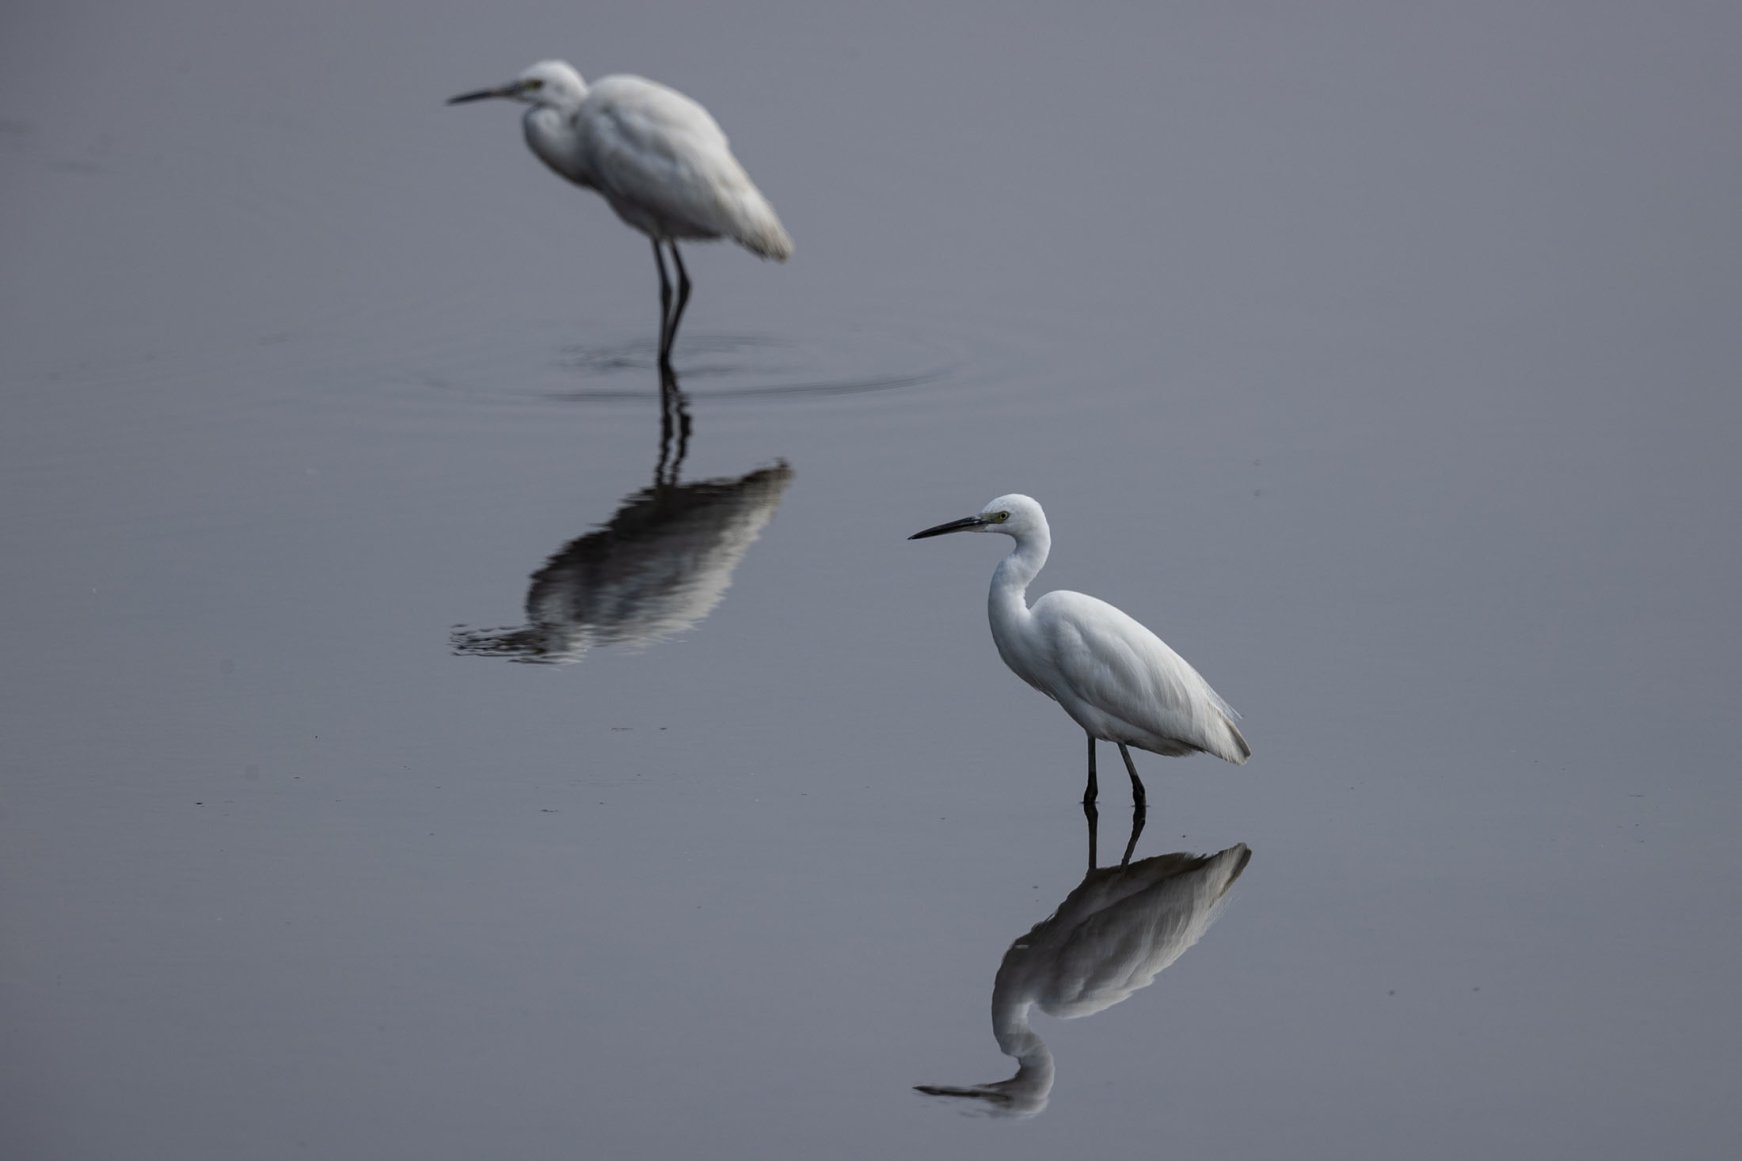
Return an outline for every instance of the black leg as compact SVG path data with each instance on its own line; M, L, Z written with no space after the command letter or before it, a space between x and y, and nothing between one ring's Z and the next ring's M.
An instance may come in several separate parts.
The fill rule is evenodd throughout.
M678 275L678 286L676 307L671 316L666 348L667 359L674 342L681 318L687 306L691 291L691 283L676 243L668 242Z
M660 294L661 308L658 361L662 368L668 364L672 328L671 321L671 302L672 292L659 239L652 239L652 245L660 280Z
M1134 763L1128 750L1124 743L1119 743L1119 749L1130 777L1133 794L1133 801L1135 806L1141 808L1146 806L1146 795L1144 787L1135 769Z
M1087 781L1083 801L1084 805L1091 805L1096 802L1098 795L1096 764L1096 740L1093 735L1087 735L1088 749L1088 770Z

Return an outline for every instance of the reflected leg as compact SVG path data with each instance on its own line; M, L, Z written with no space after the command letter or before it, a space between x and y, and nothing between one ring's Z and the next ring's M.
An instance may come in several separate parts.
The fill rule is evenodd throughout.
M659 371L661 392L661 429L659 459L656 465L655 488L663 488L676 484L686 455L691 426L686 397L679 386L676 375L670 366L662 363ZM673 436L675 432L676 438L676 450L673 456Z
M1088 746L1088 774L1083 803L1089 805L1094 804L1098 796L1098 791L1096 765L1096 740L1093 735L1086 735Z
M1146 807L1141 803L1134 803L1130 837L1120 862L1121 867L1128 865L1146 821Z
M1088 834L1088 869L1093 872L1098 866L1098 809L1093 802L1085 801L1082 805L1087 824Z
M1125 743L1118 743L1119 749L1130 777L1133 794L1133 801L1135 806L1141 808L1146 806L1146 795L1144 787L1135 769L1133 761Z
M678 437L675 457L671 466L671 479L675 484L686 455L692 428L690 414L687 407L687 398L677 384L675 372L671 376L671 392L678 420Z

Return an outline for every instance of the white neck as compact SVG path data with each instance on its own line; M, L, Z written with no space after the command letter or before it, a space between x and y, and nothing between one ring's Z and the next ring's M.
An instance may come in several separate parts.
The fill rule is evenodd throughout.
M1020 619L1027 615L1026 588L1044 565L1050 550L1050 531L1043 525L1017 539L1016 546L1000 563L993 574L988 597L989 616L995 625Z
M523 129L528 148L557 174L583 187L592 188L594 184L589 158L577 133L573 117L574 109L542 104L528 108L523 118Z

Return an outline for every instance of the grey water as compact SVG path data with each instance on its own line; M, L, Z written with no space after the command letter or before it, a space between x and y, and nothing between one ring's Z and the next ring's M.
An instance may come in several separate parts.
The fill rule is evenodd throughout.
M0 20L0 587L9 615L0 665L0 1154L13 1159L383 1157L1731 1157L1742 1142L1741 851L1734 707L1742 687L1742 391L1738 8L1712 4L738 5L89 4L15 5ZM1127 786L1103 778L1097 870L1087 870L1081 733L998 662L984 618L1000 538L903 539L1010 490L1037 496L1053 521L1053 557L1034 588L1091 591L1153 626L1242 711L1250 764L1137 755L1151 805L1126 869ZM441 105L545 56L660 78L706 103L798 243L785 266L719 244L686 249L696 287L662 400L649 245L528 155L509 107ZM947 1093L1014 1079L1017 1015L1045 1045L1048 1075L1005 1101ZM1238 864L1228 882L1180 878L1208 857Z

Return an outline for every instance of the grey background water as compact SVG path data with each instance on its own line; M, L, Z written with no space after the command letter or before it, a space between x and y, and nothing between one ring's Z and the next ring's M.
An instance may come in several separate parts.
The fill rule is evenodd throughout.
M216 3L11 5L0 38L0 341L5 770L0 836L0 1148L9 1158L1183 1156L1221 1157L1732 1156L1742 1133L1738 1004L1738 495L1742 10L1727 4L807 5L310 3L260 10ZM1058 1070L1045 1111L1017 1122L910 1089L1006 1077L987 1018L999 958L1077 885L1084 868L1080 735L995 658L981 602L1001 541L902 539L1012 489L1048 505L1056 551L1038 586L1091 590L1155 626L1241 708L1256 755L1247 767L1141 757L1153 808L1137 856L1252 847L1220 921L1149 988L1085 1020L1035 1019ZM787 463L792 473L761 535L720 548L736 562L653 643L597 641L572 665L455 654L450 634L522 625L528 577L654 482L660 438L648 245L526 155L510 109L440 103L546 56L664 79L708 103L799 243L784 268L724 247L692 248L697 291L676 356L693 426L680 478L702 483ZM1126 787L1103 792L1103 860L1124 842Z

